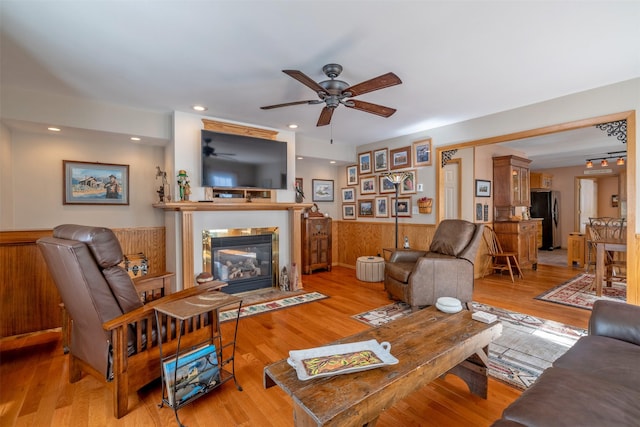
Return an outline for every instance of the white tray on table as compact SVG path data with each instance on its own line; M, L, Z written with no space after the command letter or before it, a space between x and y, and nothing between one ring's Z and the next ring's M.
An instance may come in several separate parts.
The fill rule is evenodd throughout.
M390 354L391 345L387 342L379 343L375 340L326 346L302 350L296 350L290 351L287 361L296 371L299 380L305 381L310 379L344 374L362 371L399 363L398 359ZM320 369L313 369L320 366Z

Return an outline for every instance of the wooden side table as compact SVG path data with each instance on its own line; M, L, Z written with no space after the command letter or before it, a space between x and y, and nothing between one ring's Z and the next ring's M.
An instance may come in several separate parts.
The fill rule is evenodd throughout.
M584 234L580 233L571 233L568 238L568 242L567 261L570 268L575 263L579 267L583 267L585 262L585 238Z
M164 325L161 321L161 314L174 319L176 323L177 336L177 345L175 354L163 355L161 339L158 344L161 363L161 376L163 388L161 406L166 405L172 408L179 426L183 426L178 416L178 409L188 404L228 381L233 379L238 390L243 391L235 375L235 353L238 323L242 306L242 299L236 296L215 291L155 305L156 325ZM178 382L178 370L182 367L189 367L189 365L180 365L180 358L193 354L194 350L203 349L211 345L215 346L215 353L211 352L216 358L215 365L219 366L219 378L215 381L202 386L199 382L200 389L190 391L179 400L176 394L179 387ZM211 312L210 321L211 337L199 345L197 349L192 348L181 350L180 345L182 333L194 321L194 317L204 315ZM219 319L220 309L237 304L237 314L233 339L223 340ZM165 369L173 371L173 381L167 381ZM198 374L197 361L194 361L194 373ZM189 384L179 384L185 389ZM173 390L169 388L168 383L173 384ZM189 371L188 379L193 374Z

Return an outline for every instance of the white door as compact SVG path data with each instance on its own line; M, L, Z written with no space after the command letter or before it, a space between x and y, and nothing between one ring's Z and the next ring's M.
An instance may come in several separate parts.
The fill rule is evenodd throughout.
M460 204L460 159L452 159L443 167L444 185L444 219L461 219Z
M579 187L578 216L579 225L581 233L585 233L586 229L585 225L589 222L589 217L597 217L598 214L597 209L597 202L598 188L597 181L593 179L586 179L580 178L578 183Z

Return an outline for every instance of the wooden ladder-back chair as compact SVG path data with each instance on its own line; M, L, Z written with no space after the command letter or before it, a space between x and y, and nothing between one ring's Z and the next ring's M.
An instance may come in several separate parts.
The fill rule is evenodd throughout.
M591 265L595 266L595 242L603 240L618 242L626 242L626 218L600 217L590 217L588 226L586 230L587 246L587 257L585 269L587 273ZM614 276L618 279L624 279L626 275L626 253L622 252L613 252L607 251L605 254L605 275L607 286L611 286L611 282Z
M492 273L496 271L509 271L512 283L514 281L513 267L515 267L520 278L524 278L524 276L518 262L516 253L503 251L499 241L495 232L490 226L486 226L484 232L483 237L487 246L489 255L486 267L483 273L483 277L485 277L488 270Z

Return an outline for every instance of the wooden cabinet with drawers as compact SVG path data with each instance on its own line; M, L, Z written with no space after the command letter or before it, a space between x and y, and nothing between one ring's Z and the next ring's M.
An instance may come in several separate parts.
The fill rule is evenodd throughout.
M504 251L515 252L521 268L528 268L537 269L537 265L538 261L537 257L538 253L537 236L537 225L539 221L533 220L526 220L524 221L502 221L494 223L494 229Z
M306 210L302 215L302 268L303 274L311 274L314 270L321 269L326 269L331 272L332 256L332 219L320 213Z

